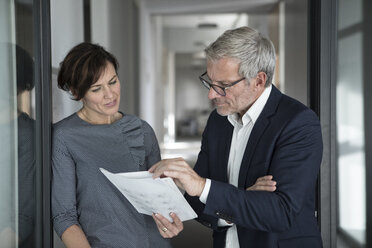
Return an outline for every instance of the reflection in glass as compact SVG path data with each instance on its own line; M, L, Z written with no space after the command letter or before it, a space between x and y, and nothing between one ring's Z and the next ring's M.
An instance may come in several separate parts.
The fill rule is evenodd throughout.
M362 47L363 35L361 25L363 20L362 13L362 4L360 0L355 1L339 0L338 47L338 63L336 99L337 133L337 146L338 194L338 230L342 238L351 240L361 245L365 244L366 234L366 194L365 171L365 146L364 142L365 132L364 122L363 77L363 54Z
M0 247L24 247L30 248L34 247L35 203L35 176L34 135L35 121L25 112L30 112L30 108L24 109L28 105L24 101L30 93L34 86L34 65L33 60L29 54L23 49L17 45L6 43L1 43L3 50L15 52L15 57L11 58L15 65L16 85L15 87L18 100L16 114L16 118L8 118L8 120L3 119L6 125L12 127L16 127L16 131L12 137L18 141L9 142L9 146L14 142L16 149L11 149L17 155L17 159L13 160L8 160L8 164L13 172L14 178L11 178L8 183L7 192L1 192L2 198L1 210L9 207L14 209L8 209L6 218L9 220L0 219ZM8 198L4 198L4 194L8 194ZM1 126L2 131L7 127ZM24 104L20 104L22 98ZM8 171L0 171L5 174Z
M35 9L32 0L13 0L9 1L0 1L0 148L0 248L34 248L36 242L35 233L41 237L41 233L36 233L38 223L35 219L36 215L36 202L36 159L35 152L36 148L35 135L36 126L35 121L35 93L34 89L36 72L34 58L34 37L33 33L36 26L34 22Z
M19 239L19 247L34 247L35 203L35 156L34 151L35 141L34 137L35 123L34 119L31 118L27 112L32 112L27 109L18 108L23 105L18 104L17 114L18 126L18 225L19 231L18 235ZM33 61L30 55L23 49L16 45L17 79L17 96L27 93L29 95L34 86L34 70Z
M17 189L17 169L16 165L17 161L16 150L17 140L16 142L17 129L16 131L17 124L15 95L14 76L13 72L15 65L13 54L16 52L7 42L0 42L0 88L1 86L0 95L0 169L1 167L0 176L0 247L15 247L16 243L17 219L18 219L17 208L17 199L16 195ZM0 39L3 33L8 34L0 25ZM10 19L2 17L5 15L0 15L1 21L6 22ZM1 8L4 5L0 5L0 14L4 14Z

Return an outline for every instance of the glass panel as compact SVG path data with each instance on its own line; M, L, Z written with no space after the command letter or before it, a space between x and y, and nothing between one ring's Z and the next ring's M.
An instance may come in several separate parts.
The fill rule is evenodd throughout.
M0 247L14 247L17 245L18 227L18 204L16 195L18 178L17 173L17 121L15 76L15 47L9 44L15 41L14 33L15 29L14 18L14 2L8 1L0 1L0 76L1 80L0 85L0 151L0 204Z
M360 23L362 20L362 0L352 0L354 1L346 0L339 0L339 12L338 25L338 29L341 30Z
M35 120L34 73L35 69L33 55L33 1L0 1L0 69L1 73L0 108L0 171L0 247L26 247L31 248L35 247L35 178Z
M366 194L365 171L364 125L363 84L363 34L360 27L362 26L361 1L349 1L341 0L339 3L339 18L338 61L337 88L336 94L337 124L338 174L338 223L341 237L349 239L359 244L365 244L366 226Z

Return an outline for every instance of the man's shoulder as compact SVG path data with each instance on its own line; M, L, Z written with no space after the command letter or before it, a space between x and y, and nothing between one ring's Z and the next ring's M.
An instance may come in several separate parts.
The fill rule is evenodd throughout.
M292 97L285 94L282 94L281 100L279 106L279 107L284 108L289 108L294 111L296 110L300 111L304 110L309 109L309 108L298 100Z
M280 117L284 118L288 120L297 120L301 119L304 121L310 121L310 120L314 121L319 122L319 119L315 112L307 106L302 103L299 101L287 95L283 94L282 95L281 99L278 105L277 113L278 117Z

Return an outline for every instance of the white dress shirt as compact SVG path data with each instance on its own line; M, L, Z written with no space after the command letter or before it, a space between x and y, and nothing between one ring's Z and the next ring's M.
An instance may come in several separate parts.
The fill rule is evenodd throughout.
M267 87L261 95L242 117L241 120L237 114L228 115L228 120L234 127L230 150L227 169L227 172L229 183L237 187L241 163L251 132L255 123L262 111L269 97L272 87L271 85ZM226 241L225 248L240 248L239 243L236 225L234 224L228 224L224 219L218 219L218 226L231 226L228 230L226 236ZM207 178L205 186L199 200L205 204L208 196L211 184L211 180Z

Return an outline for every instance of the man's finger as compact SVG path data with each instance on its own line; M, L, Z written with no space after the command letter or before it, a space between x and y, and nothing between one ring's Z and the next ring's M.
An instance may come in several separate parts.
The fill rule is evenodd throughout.
M160 164L160 162L159 162L155 164L148 170L150 173L153 173L157 168Z
M174 171L187 172L189 169L190 168L186 162L181 158L177 158L175 159L171 159L163 160L154 165L152 168L150 168L149 172L153 173L153 178L161 177L164 173L164 171L168 171L169 170Z
M271 181L261 181L255 184L257 186L274 186L276 185L276 181L275 181L269 180Z
M267 176L259 177L256 182L264 181L268 180L272 180L273 176L271 175L265 175Z

